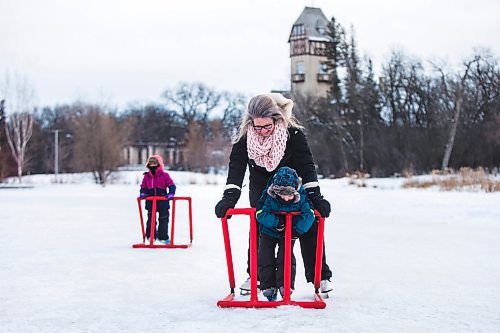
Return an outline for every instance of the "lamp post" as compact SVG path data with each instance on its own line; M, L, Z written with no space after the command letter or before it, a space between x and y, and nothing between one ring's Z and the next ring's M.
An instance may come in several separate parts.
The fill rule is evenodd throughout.
M54 173L57 183L57 179L59 171L59 142L58 144L59 138L59 132L62 130L58 129L53 130L51 131L54 132Z
M50 131L55 133L54 134L54 173L57 183L57 180L59 172L59 132L66 132L65 130L57 129ZM69 133L68 133L64 135L63 139L65 138L69 139L73 137L73 135Z

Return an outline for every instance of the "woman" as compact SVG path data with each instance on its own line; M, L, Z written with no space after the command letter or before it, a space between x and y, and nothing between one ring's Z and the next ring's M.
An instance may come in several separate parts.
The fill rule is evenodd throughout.
M250 171L249 187L250 207L256 207L260 197L269 180L280 167L286 166L296 170L304 185L307 195L316 210L324 217L328 217L331 211L330 203L321 194L312 155L302 128L292 114L293 101L277 93L257 95L251 99L242 120L239 131L234 139L230 158L228 175L223 197L216 205L215 212L218 218L224 217L228 209L234 208L241 194L241 189L247 165ZM304 265L307 282L314 282L315 253L317 238L317 222L307 232L299 238ZM325 293L332 290L330 279L332 275L331 271L326 263L325 251L323 251L323 261L321 276L321 292ZM250 290L250 282L249 278L240 288L243 293ZM247 260L247 273L251 272Z

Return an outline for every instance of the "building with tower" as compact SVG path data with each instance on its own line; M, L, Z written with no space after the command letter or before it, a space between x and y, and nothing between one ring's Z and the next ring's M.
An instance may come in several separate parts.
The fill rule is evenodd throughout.
M328 25L329 21L320 8L309 7L305 7L303 11L293 25L288 41L290 45L291 73L291 90L293 94L300 94L326 97L330 84L331 79L328 73L328 66L324 63L327 61L326 54L326 46L331 40L328 34Z

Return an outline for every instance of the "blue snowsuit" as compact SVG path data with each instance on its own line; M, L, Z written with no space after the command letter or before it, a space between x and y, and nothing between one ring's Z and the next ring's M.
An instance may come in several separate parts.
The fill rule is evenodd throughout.
M314 211L305 191L294 169L282 166L270 180L264 190L257 206L256 218L259 224L260 235L258 259L260 284L260 289L262 290L273 287L280 287L284 286L284 239L285 231L283 228L285 216L281 216L272 214L278 212L301 212L301 215L292 217L292 225L294 238L299 236L307 232L315 220ZM294 284L296 268L295 258L293 254L293 250L294 240L292 240L291 287L294 288ZM279 194L294 195L291 201L285 202ZM276 245L278 245L278 252L276 261L275 254Z

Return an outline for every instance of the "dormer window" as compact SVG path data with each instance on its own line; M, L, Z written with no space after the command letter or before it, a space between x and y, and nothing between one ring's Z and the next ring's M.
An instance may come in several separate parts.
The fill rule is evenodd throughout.
M305 35L305 28L303 24L297 24L293 26L291 36L293 37Z
M320 35L325 35L326 33L326 29L322 22L319 20L317 20L316 23L316 29Z

